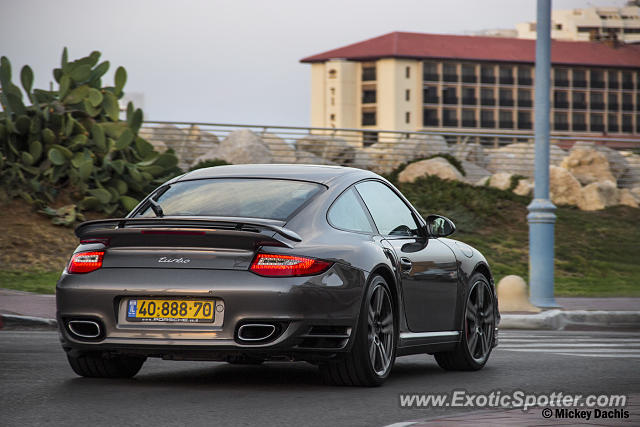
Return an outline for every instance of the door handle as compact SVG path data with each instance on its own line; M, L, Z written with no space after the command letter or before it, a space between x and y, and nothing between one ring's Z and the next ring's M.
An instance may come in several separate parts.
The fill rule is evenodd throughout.
M401 257L400 259L400 263L402 271L408 272L409 271L412 269L412 261L405 257Z

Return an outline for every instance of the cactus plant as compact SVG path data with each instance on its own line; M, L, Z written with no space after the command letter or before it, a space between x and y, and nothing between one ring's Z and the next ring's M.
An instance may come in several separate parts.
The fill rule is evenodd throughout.
M22 90L12 83L11 62L5 57L0 58L0 103L3 109L0 113L0 183L10 197L21 197L48 215L58 217L55 223L68 224L81 217L74 211L91 210L100 211L108 215L119 214L132 209L142 197L156 186L181 172L177 167L177 159L171 150L161 154L149 143L138 135L144 114L131 103L127 106L126 119L121 120L118 100L122 98L127 75L124 67L117 67L114 78L114 86L102 87L102 78L109 68L109 61L99 62L101 54L95 51L86 57L69 62L66 47L62 55L61 66L52 71L59 88L52 91L33 89L34 75L30 67L24 66L20 73L20 82L30 105L26 105ZM60 209L45 209L47 204L55 203L62 193L71 199L77 207Z

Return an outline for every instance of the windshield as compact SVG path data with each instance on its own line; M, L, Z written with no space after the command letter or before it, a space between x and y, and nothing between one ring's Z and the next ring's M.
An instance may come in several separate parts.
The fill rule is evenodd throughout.
M165 216L211 216L259 218L281 220L286 220L291 214L308 200L321 190L322 186L318 184L298 181L274 179L241 179L207 179L178 182L170 185L169 189L156 198ZM137 215L139 217L153 217L155 215L150 206Z

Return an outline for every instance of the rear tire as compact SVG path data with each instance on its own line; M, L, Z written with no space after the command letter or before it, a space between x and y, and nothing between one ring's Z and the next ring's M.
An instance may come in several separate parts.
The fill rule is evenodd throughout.
M123 356L109 356L98 353L89 353L77 355L66 354L71 367L76 374L83 377L100 378L130 378L136 375L140 370L146 358L145 357Z
M471 287L465 301L462 322L462 337L453 351L434 353L435 358L439 366L446 370L470 371L482 369L490 357L494 340L495 326L495 301L492 289L484 275L477 273L470 278Z
M351 351L343 355L340 359L318 365L325 382L329 384L345 386L380 386L387 378L393 366L395 359L397 340L397 318L390 290L388 285L383 277L377 275L372 278L367 288L358 321L355 338Z

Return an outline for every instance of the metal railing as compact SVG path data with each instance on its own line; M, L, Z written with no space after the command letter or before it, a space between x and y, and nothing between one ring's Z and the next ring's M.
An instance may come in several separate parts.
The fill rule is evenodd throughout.
M454 156L461 162L466 174L462 179L474 184L492 174L502 172L533 177L534 161L533 136L530 130L494 131L469 131L439 130L417 132L353 128L331 128L188 122L147 121L141 130L141 135L161 151L170 148L175 151L180 160L179 166L186 170L203 160L221 159L231 163L290 163L339 165L357 167L385 174L412 160L444 154ZM598 180L611 179L620 188L640 187L640 137L620 137L551 135L551 165L560 166L564 162L566 167L573 170L582 185ZM587 159L581 164L571 166L566 158L571 154L570 149L578 142L575 147L594 149L606 157L609 167L596 153L597 161L587 168Z

